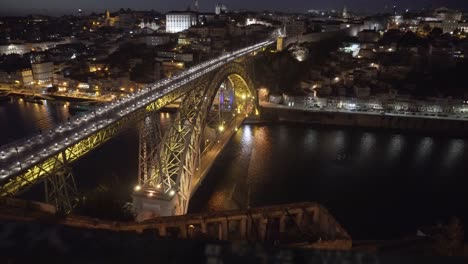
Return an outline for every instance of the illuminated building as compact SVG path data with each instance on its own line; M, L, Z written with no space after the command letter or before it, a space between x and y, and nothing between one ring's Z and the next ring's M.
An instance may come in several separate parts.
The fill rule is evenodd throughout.
M40 63L33 63L31 64L32 68L33 79L39 83L48 83L52 81L54 66L52 62L44 62Z
M171 33L175 33L183 31L190 28L191 27L197 25L197 17L196 13L192 12L173 12L166 14L166 32Z

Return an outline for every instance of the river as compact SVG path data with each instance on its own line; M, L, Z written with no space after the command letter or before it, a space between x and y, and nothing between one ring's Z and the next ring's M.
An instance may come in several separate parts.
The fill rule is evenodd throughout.
M459 216L467 225L468 213L467 197L468 139L441 134L356 128L327 127L290 123L259 125L243 125L217 159L206 179L191 201L189 212L195 212L241 208L291 202L316 201L324 205L350 233L354 239L374 239L391 238L414 234L418 226L446 221L450 216ZM118 202L130 201L130 194L136 182L138 141L137 128L131 128L74 164L73 171L81 191L85 193L99 188L124 198ZM0 103L1 144L41 129L46 129L68 117L68 110L59 105L38 105L16 101L9 103ZM169 114L161 113L162 120L167 120ZM120 210L120 203L114 210Z

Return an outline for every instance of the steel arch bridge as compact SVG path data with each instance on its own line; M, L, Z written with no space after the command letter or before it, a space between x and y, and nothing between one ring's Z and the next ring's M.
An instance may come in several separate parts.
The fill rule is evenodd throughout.
M163 136L159 131L157 116L148 115L143 123L140 135L140 153L139 184L136 188L136 205L137 211L146 211L144 203L149 203L157 207L156 214L161 215L178 215L187 213L189 200L194 190L194 180L199 169L203 165L200 161L206 148L205 130L211 125L220 132L230 133L237 130L238 120L242 120L250 114L256 107L255 95L256 91L251 77L248 71L246 62L233 62L225 65L217 71L204 76L192 84L194 88L184 96L176 117L167 132ZM231 118L227 125L225 120L216 120L210 123L209 116L210 110L213 106L215 99L225 80L233 91L231 104L227 115ZM158 202L142 201L142 199L148 198ZM222 110L218 105L218 110L221 114Z
M207 114L217 93L219 87L226 79L234 91L234 117L238 119L251 111L254 106L252 98L255 93L249 67L251 58L275 42L274 38L233 52L192 67L175 76L150 85L126 98L81 116L72 119L43 134L35 135L0 148L0 196L14 196L38 182L46 181L46 201L54 203L57 208L65 213L71 211L73 205L70 199L77 191L70 169L72 163L112 138L120 131L135 121L141 122L140 144L139 189L152 190L151 194L171 203L172 208L170 214L182 214L186 213L193 186L192 179L200 164L200 160L205 149L204 132L211 123ZM163 135L154 117L154 112L178 99L183 100L176 118L167 132ZM219 130L224 130L224 123L219 123Z

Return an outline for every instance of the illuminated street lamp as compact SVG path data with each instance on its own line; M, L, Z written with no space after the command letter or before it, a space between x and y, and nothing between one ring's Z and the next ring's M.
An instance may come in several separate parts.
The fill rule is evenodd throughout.
M135 191L137 192L141 190L141 186L140 185L136 185L134 188Z

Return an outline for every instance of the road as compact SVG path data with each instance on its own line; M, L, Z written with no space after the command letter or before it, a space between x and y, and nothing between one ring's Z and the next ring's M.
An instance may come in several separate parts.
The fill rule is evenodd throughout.
M286 105L266 102L260 102L261 107L284 109L297 110L311 112L339 113L354 114L376 115L383 116L407 117L412 118L438 119L441 120L464 121L468 121L468 114L461 114L439 113L440 114L434 113L412 112L393 112L378 110L370 111L365 111L342 109L327 107L321 108L304 106L303 104L290 106Z

